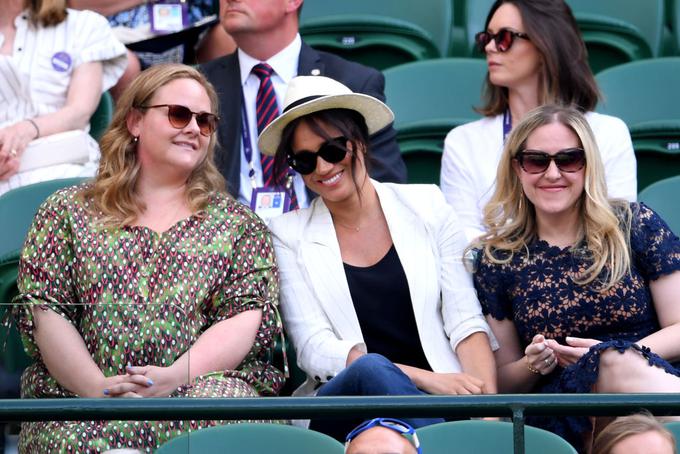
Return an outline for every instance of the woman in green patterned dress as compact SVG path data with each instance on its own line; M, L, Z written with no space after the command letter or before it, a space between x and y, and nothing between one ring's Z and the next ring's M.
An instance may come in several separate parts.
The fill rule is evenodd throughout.
M213 163L218 100L212 87L198 71L184 65L160 65L143 72L120 98L112 123L101 142L102 156L95 181L56 192L39 209L25 244L20 267L19 290L14 310L27 352L36 360L21 377L23 398L75 397L239 397L277 394L284 381L281 373L269 363L274 337L279 332L277 272L270 235L258 217L223 192L224 183ZM184 432L212 424L216 421L102 421L74 422L54 421L23 423L19 444L21 452L99 452L114 448L134 448L148 451Z

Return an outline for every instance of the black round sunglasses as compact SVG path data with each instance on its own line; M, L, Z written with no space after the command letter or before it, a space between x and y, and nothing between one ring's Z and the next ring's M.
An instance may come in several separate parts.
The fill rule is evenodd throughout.
M519 38L529 40L529 36L527 34L506 28L500 28L496 34L486 31L478 32L475 36L475 41L477 49L482 53L485 53L485 48L492 39L495 42L496 48L499 52L507 52L513 45L515 38Z
M319 148L316 152L306 150L294 151L288 153L287 157L288 165L302 175L307 175L311 173L316 169L317 159L319 156L329 163L334 164L343 160L347 153L347 138L343 136L333 138L329 139L321 144Z

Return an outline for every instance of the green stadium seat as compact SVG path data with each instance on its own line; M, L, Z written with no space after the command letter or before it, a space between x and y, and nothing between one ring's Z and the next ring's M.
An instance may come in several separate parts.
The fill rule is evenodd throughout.
M638 61L614 67L596 75L596 79L605 99L598 107L598 111L620 117L625 121L630 130L638 164L638 189L641 190L653 182L667 177L680 174L680 117L678 107L680 103L680 92L677 88L680 84L680 57L662 58Z
M465 58L445 58L405 64L384 71L386 82L385 91L387 102L395 114L395 127L397 131L397 139L408 170L410 183L439 183L440 167L444 138L452 128L480 117L473 109L481 103L481 92L487 69L484 60Z
M0 258L19 252L23 245L24 240L39 206L50 195L59 189L81 183L85 178L69 178L67 179L56 179L25 186L9 191L0 196L0 233Z
M301 15L300 32L306 43L315 48L337 54L343 57L378 69L382 69L406 62L440 57L447 54L453 20L453 7L452 0L423 0L419 1L405 0L348 0L340 1L318 0L306 0Z
M483 30L484 28L487 16L495 0L462 0L464 3L464 42L457 45L456 48L463 49L462 56L477 57L483 56L483 54L477 51L475 45L475 34Z
M680 421L675 421L673 422L669 422L664 424L667 429L674 435L676 446L677 451L680 451Z
M591 69L596 73L604 69L631 61L660 56L662 47L665 12L664 0L567 0L579 25L588 50Z
M645 203L657 212L666 222L676 235L680 235L680 207L677 202L678 196L680 193L680 175L655 182L640 192L638 196L638 200ZM680 421L678 424L680 430Z
M102 94L97 108L90 119L90 134L97 142L101 137L111 121L114 109L114 105L113 100L108 91Z
M342 444L329 436L310 430L282 424L265 424L241 423L207 428L179 436L162 445L155 454L197 454L220 453L227 454L231 453L266 454L341 454L345 451Z
M12 190L0 196L0 244L0 320L2 319L13 298L18 292L16 283L20 251L35 214L40 204L51 194L61 188L83 182L84 178L71 178L48 181L22 187ZM8 331L4 326L0 326L0 339L7 339L6 347L0 357L0 361L5 369L10 372L23 370L30 362L23 349L19 335L14 326Z
M513 453L513 424L508 422L473 420L466 420L436 424L420 428L416 430L419 439L424 452L428 454L486 454ZM557 435L544 430L529 426L525 426L525 454L576 454L576 450L566 441Z

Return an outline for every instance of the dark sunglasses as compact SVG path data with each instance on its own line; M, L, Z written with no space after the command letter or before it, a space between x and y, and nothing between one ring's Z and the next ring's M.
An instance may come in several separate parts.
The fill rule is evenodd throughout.
M553 155L537 150L525 150L518 152L515 158L525 172L532 174L538 174L546 171L550 165L551 161L554 161L558 169L562 172L572 173L581 170L585 165L586 160L584 150L580 148L568 148L560 151Z
M410 443L415 447L418 454L423 454L420 445L415 429L405 422L396 419L388 418L374 418L374 419L366 421L358 426L347 435L346 440L346 448L352 440L365 431L373 427L382 427L390 429L407 438Z
M170 123L174 128L181 129L187 126L190 122L193 116L195 115L197 124L199 128L200 133L205 136L210 136L216 129L218 118L215 114L207 112L194 112L185 106L172 104L158 104L160 105L140 106L138 107L145 109L167 107L168 111L168 119Z
M323 143L316 152L304 150L296 152L292 152L288 154L287 159L289 166L302 175L307 175L311 173L316 169L317 159L319 156L329 163L334 164L342 161L345 157L348 151L346 146L348 139L343 136L329 139Z
M478 49L481 53L485 53L485 48L492 39L495 42L496 48L499 52L507 52L513 45L515 38L520 38L529 40L529 36L525 33L519 32L506 28L501 28L496 34L486 31L478 32L475 36L475 42Z

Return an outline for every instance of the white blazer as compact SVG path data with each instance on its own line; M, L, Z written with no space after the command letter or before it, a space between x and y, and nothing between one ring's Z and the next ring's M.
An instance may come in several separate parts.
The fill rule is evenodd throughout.
M463 265L462 256L466 241L452 208L447 205L439 188L433 185L413 185L383 184L373 181L397 252L407 278L421 345L434 372L461 372L461 366L455 352L458 343L475 332L486 332L495 350L497 344L482 314L470 274ZM280 273L281 307L286 329L295 346L299 366L309 375L307 380L294 395L311 395L320 383L328 381L344 369L349 351L355 346L366 353L366 348L348 286L336 234L330 213L321 198L316 198L308 208L291 212L270 221Z

